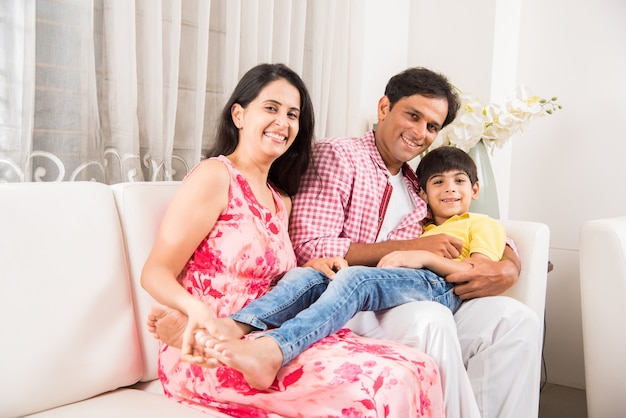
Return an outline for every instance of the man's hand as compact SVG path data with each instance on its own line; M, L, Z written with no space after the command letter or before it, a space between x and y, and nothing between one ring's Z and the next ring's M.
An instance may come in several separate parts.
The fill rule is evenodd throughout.
M467 263L472 265L472 269L465 271L453 273L446 277L446 281L455 284L455 292L461 299L465 300L487 296L495 296L501 294L517 282L519 274L518 267L514 261L507 259L496 262L486 259L470 258L462 261L462 263Z
M412 250L423 250L450 259L456 259L461 253L463 243L461 239L444 234L436 234L423 237L419 237L408 241Z
M342 257L329 257L327 258L315 258L310 260L303 265L303 267L311 267L320 272L326 275L331 281L334 277L336 272L343 268L348 267L348 262Z

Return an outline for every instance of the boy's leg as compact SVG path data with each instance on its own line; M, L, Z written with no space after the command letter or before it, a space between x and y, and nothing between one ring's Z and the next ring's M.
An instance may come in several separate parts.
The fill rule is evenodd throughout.
M265 334L275 339L283 352L284 365L316 341L335 332L341 328L359 311L375 311L385 309L409 302L424 300L437 300L443 294L450 293L453 286L437 275L427 270L400 268L377 268L356 266L340 270L317 301L290 320Z
M311 268L297 267L287 272L270 291L261 297L254 300L237 312L228 317L238 322L250 325L260 330L276 328L315 302L326 289L330 280L323 274Z

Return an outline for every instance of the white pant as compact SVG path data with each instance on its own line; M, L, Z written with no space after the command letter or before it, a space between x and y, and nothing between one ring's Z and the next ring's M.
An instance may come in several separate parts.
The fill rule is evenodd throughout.
M462 417L503 418L534 418L538 416L541 363L541 325L535 313L529 308L515 299L500 296L476 299L464 302L453 318L450 310L435 302L413 302L380 312L361 312L346 325L358 334L375 338L392 340L415 348L428 354L437 362L441 374L444 393L444 404L448 418Z

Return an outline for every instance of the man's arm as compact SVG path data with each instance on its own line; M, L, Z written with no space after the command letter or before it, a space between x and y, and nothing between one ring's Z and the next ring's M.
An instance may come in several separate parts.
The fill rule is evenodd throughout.
M353 174L350 162L345 160L344 156L335 150L331 144L326 142L322 142L315 145L313 151L312 163L303 177L297 194L292 198L293 206L289 226L290 236L299 265L315 258L342 256L346 253L349 245L349 239L341 237L347 215L345 207L350 198Z

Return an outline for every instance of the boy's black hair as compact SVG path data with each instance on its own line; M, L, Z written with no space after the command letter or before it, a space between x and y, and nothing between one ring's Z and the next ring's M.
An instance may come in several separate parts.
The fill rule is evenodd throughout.
M461 149L449 146L443 146L430 151L420 160L415 172L420 183L420 187L425 191L427 181L434 175L443 173L452 170L458 170L466 173L471 181L472 187L478 180L476 165L472 158L465 152Z

